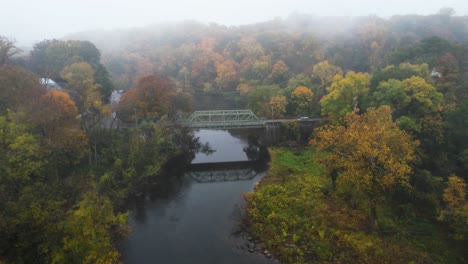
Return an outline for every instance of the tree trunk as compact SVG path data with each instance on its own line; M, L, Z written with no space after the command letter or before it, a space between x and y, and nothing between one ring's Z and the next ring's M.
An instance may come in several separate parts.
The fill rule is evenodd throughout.
M376 230L379 226L378 225L378 219L376 209L376 207L373 203L371 206L371 216L374 230L375 228Z

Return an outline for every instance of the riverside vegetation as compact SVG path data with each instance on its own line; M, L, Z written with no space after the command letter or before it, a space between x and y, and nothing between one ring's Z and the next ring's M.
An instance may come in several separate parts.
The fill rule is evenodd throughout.
M355 263L464 263L466 259L467 214L466 186L463 180L456 176L451 176L443 192L437 192L435 186L429 190L421 188L421 179L426 173L422 172L412 173L411 163L415 158L415 150L419 143L395 124L392 120L390 108L385 106L360 115L356 112L348 114L342 124L319 128L306 149L270 148L271 160L267 175L255 188L255 192L246 194L249 225L252 235L260 239L275 257L285 263L341 263L351 261ZM435 209L429 200L442 199L445 207ZM432 182L442 188L441 182Z
M453 240L446 227L433 217L421 217L419 210L412 211L412 204L401 204L395 207L395 201L388 200L380 205L378 211L380 227L375 230L369 220L370 214L367 205L349 190L333 190L331 178L325 174L323 166L316 161L317 150L313 147L305 149L270 148L271 158L269 173L256 187L254 193L246 194L249 216L249 229L252 235L260 240L281 263L348 263L351 259L353 263L463 263L466 258L465 243ZM405 211L404 216L400 211Z
M263 242L274 256L286 263L330 263L347 262L370 263L467 263L468 205L466 194L468 171L468 22L467 16L456 16L449 7L427 16L395 16L386 20L374 16L359 18L319 18L295 14L287 19L236 27L186 22L167 26L109 32L80 33L63 40L45 40L37 43L29 53L21 53L11 40L0 36L0 263L120 263L118 243L128 233L125 199L137 192L138 186L154 179L167 159L181 153L191 156L198 144L190 132L178 127L153 124L158 121L175 120L179 111L192 111L192 95L228 97L233 109L252 109L258 116L267 118L317 116L326 117L330 123L314 132L307 150L271 149L272 160L269 174L248 198L252 233ZM282 127L289 139L306 141L295 122ZM117 106L109 104L112 90L127 90ZM116 118L139 126L133 129L115 129ZM40 81L49 77L64 87L56 91ZM212 104L198 103L206 108Z

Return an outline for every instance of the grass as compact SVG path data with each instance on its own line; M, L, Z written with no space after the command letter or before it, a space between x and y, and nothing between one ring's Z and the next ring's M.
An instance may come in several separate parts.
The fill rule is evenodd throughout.
M313 160L315 150L311 148L303 150L292 150L284 148L271 148L270 153L272 158L267 175L256 187L254 193L245 194L247 199L251 234L262 241L273 254L277 258L283 263L463 263L463 259L449 243L448 236L433 223L421 220L415 227L427 231L420 235L404 231L408 228L402 223L406 221L397 221L398 217L393 211L383 206L382 221L390 223L396 232L377 232L371 228L367 206L350 206L349 201L330 191L331 181Z

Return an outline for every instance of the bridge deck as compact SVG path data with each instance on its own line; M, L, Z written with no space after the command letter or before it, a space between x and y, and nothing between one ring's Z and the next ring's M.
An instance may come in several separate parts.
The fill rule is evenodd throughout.
M242 128L262 128L269 125L274 125L278 123L297 121L297 119L269 119L271 120L260 119L250 110L211 110L207 111L196 111L183 123L186 127L198 129L203 128L210 129L208 128L217 129ZM300 124L304 124L304 125L323 120L320 116L306 120L299 120Z

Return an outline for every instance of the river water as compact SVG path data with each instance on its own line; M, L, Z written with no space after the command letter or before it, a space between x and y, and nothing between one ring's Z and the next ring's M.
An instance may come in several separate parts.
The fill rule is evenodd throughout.
M122 246L122 259L124 263L133 264L155 263L170 264L194 264L201 263L205 264L256 263L274 263L261 254L248 252L244 246L248 242L245 235L240 230L242 207L244 203L243 193L252 191L255 183L265 174L265 162L247 162L258 157L260 149L256 137L251 135L263 132L254 130L244 131L201 130L195 133L202 143L208 142L214 153L197 153L192 162L192 167L178 175L169 175L170 179L164 185L164 191L155 191L147 194L132 206L129 219L131 230L131 234ZM213 163L224 162L219 165Z

